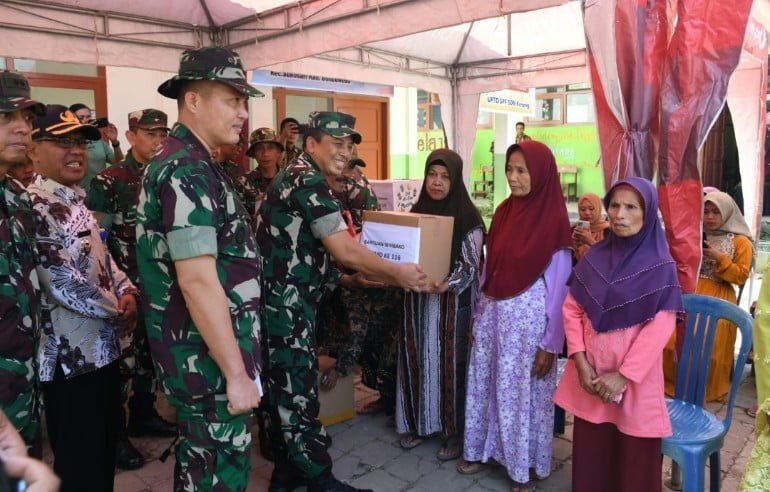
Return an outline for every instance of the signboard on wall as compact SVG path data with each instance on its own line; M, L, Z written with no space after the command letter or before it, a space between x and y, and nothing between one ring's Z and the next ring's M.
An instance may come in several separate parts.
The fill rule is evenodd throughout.
M259 86L282 87L309 90L316 90L385 97L393 97L393 86L358 82L335 77L331 77L264 70L252 70L250 83Z
M513 113L524 116L535 116L535 89L530 89L526 91L507 89L488 93L484 93L480 95L479 110L507 114Z

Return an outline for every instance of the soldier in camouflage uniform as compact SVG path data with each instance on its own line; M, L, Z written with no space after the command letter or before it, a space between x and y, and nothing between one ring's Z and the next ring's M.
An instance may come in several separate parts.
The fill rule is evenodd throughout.
M245 491L250 470L251 416L260 399L259 371L260 365L260 290L261 268L249 215L220 167L213 162L210 152L221 145L238 143L240 130L247 119L246 98L262 94L247 83L239 55L223 48L202 48L182 53L179 73L157 88L162 95L178 100L179 119L145 170L137 214L137 260L142 286L142 304L153 358L160 383L171 404L177 408L180 439L176 452L174 491Z
M353 141L360 141L360 136L344 124L351 118L341 113L323 112L313 114L303 143L304 153L279 172L271 184L259 212L257 236L263 256L264 272L263 344L266 350L264 378L267 385L266 396L274 425L281 428L273 433L281 433L284 446L274 446L275 464L270 486L270 491L287 491L306 484L309 492L351 491L355 489L335 479L332 474L332 462L328 453L329 439L318 419L319 408L317 383L318 371L315 322L318 303L324 290L333 288L338 283L349 286L372 286L361 274L375 276L386 282L406 288L422 289L425 276L417 264L397 265L383 260L354 240L349 234L338 203L333 197L325 178L339 176L350 157ZM337 268L330 268L330 254L346 265L362 273L355 276L344 275Z
M246 178L252 188L256 190L258 194L257 203L257 211L263 200L268 187L271 182L282 167L282 159L284 147L282 143L278 140L274 131L269 128L262 127L255 130L251 133L249 140L249 146L245 154L257 160L257 167L246 175Z
M380 383L381 375L387 380L385 358L381 355L388 350L401 317L400 292L394 289L371 288L367 289L340 287L338 296L330 299L332 315L328 318L326 347L337 356L335 365L327 370L322 380L330 382L331 387L339 375L347 376L359 360L362 366L362 382L371 388L381 390L381 399L369 406L358 409L362 414L384 409L389 412L396 401L388 398L389 393L395 395L395 386L391 391L388 382ZM362 159L352 158L347 164L333 193L341 205L356 234L360 234L363 223L363 210L379 210L377 198L361 168L367 165Z
M28 81L19 74L3 70L0 74L0 341L0 406L36 457L41 456L36 351L38 344L40 313L38 276L35 267L38 255L35 244L32 208L29 196L20 183L6 176L10 168L27 160L27 148L31 143L32 120L35 114L45 114L45 106L31 99Z
M237 195L252 218L256 218L257 205L260 193L255 189L240 165L234 161L241 152L242 147L244 143L239 136L239 143L234 145L232 144L222 145L211 154L215 161L221 168L228 180L231 187L236 191Z
M118 267L127 274L134 284L139 286L138 270L136 264L136 212L143 169L158 148L161 141L168 135L167 114L154 108L129 112L126 136L131 144L125 160L102 171L91 182L85 202L101 226L108 233L107 242L108 248ZM128 439L128 435L137 436L172 437L176 435L176 426L162 419L154 408L155 394L157 386L144 323L140 309L137 325L132 338L132 354L120 361L122 399L116 463L119 468L130 470L143 466L144 459ZM127 430L124 406L128 402L129 422ZM134 391L129 401L129 386Z
M302 151L296 147L296 142L299 136L299 123L295 118L287 117L282 120L279 126L279 136L278 140L283 148L283 152L279 161L279 166L282 168L301 155Z

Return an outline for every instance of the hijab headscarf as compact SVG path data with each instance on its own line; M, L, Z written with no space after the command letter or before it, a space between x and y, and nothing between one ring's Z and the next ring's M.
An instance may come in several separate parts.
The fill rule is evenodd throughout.
M644 213L643 225L638 233L630 237L621 238L612 233L603 241L593 246L575 268L569 282L571 294L582 307L591 321L595 331L601 333L628 328L652 320L659 311L684 312L681 290L676 273L675 263L670 253L658 215L658 200L656 190L651 182L642 178L632 177L615 183L606 196L604 202L608 210L612 195L619 186L629 186L641 196Z
M739 208L731 196L726 193L719 191L714 191L705 195L704 202L712 202L719 210L723 221L717 230L706 232L710 239L716 236L723 236L730 233L744 236L753 242L753 238L746 222Z
M411 212L454 217L452 248L450 259L450 269L454 268L454 264L460 254L463 239L472 230L478 227L483 227L483 221L477 209L470 198L462 177L462 171L463 163L461 157L453 151L448 149L438 149L429 154L425 167L425 179L418 200L412 207ZM431 165L441 165L447 169L450 177L450 187L449 192L443 200L433 200L426 191L428 171Z
M520 151L524 156L531 179L531 191L524 197L510 196L499 205L495 212L487 241L488 256L485 267L486 278L481 290L489 297L503 299L518 295L530 287L545 271L556 251L569 248L571 243L571 235L568 217L554 156L547 146L533 139L509 146L506 155L506 164L513 152Z
M593 207L594 211L590 221L590 231L595 234L600 233L609 227L609 222L602 219L602 205L600 197L592 193L583 194L578 201L578 209L584 202L588 202Z

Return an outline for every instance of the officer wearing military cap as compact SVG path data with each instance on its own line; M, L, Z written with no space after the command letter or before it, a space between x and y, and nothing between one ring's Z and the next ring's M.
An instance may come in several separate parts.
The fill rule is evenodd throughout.
M166 113L152 108L134 111L128 114L128 129L125 134L131 146L127 153L125 160L102 171L94 177L88 190L87 205L107 234L108 248L117 265L138 286L139 280L135 251L136 245L136 213L143 170L169 132ZM127 437L134 436L172 437L176 435L176 426L160 417L154 407L157 384L145 328L140 310L132 341L133 353L120 361L121 383L121 414L118 424L118 440L116 454L116 463L119 468L129 470L141 467L145 460ZM129 410L129 421L127 430L124 407L127 402ZM128 400L129 385L134 391Z
M274 446L275 464L270 486L270 491L288 491L305 484L311 492L352 491L357 490L335 479L332 473L332 461L328 453L329 439L318 418L316 338L316 311L323 291L339 284L365 286L380 285L366 280L362 274L350 276L330 267L330 256L366 275L372 275L390 284L418 290L424 286L424 274L417 264L396 265L380 258L349 236L339 203L333 197L325 178L339 176L348 160L354 143L360 143L362 136L350 128L354 122L352 116L336 112L317 112L313 114L303 142L304 151L275 177L260 208L257 234L263 259L264 276L263 341L266 351L264 378L267 384L266 396L273 424L281 427L270 433L283 437L283 446Z
M270 183L281 168L281 161L284 149L284 145L279 140L274 130L270 128L263 127L255 130L250 134L249 144L250 144L245 154L253 158L257 161L257 167L246 175L246 177L251 187L257 191L257 210L258 210Z
M213 161L211 152L222 145L236 144L248 116L246 106L248 97L262 95L247 83L239 54L222 48L209 47L186 51L181 55L179 73L159 86L158 93L178 101L179 119L145 170L137 211L137 259L142 289L142 303L148 336L159 381L171 404L177 408L180 439L176 449L174 490L246 490L250 467L251 414L260 401L259 372L260 368L259 321L261 272L254 232L243 204L221 170Z
M39 373L44 399L49 440L54 454L54 470L62 480L62 491L112 491L114 483L116 428L120 404L118 360L128 344L125 337L134 327L138 291L128 277L118 268L101 240L99 226L85 205L85 191L77 185L85 173L87 157L87 142L101 137L95 127L83 124L64 105L48 105L45 115L35 118L29 155L38 174L28 188L36 218L35 232L39 253L38 272L43 290L41 340L38 351Z
M26 163L34 115L45 113L45 106L30 98L30 88L26 79L18 73L3 70L0 74L0 331L5 349L0 350L0 407L37 456L41 456L36 351L39 332L40 313L38 277L35 268L37 253L34 238L34 226L30 198L19 182L6 176L13 166Z

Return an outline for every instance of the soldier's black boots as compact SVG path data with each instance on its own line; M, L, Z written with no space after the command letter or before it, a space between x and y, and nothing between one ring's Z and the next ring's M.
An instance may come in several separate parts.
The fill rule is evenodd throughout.
M125 432L120 432L117 442L116 451L116 466L123 470L133 470L141 468L144 464L144 459L137 449L133 445L129 440Z
M330 474L325 476L323 475L307 485L307 492L373 492L373 489L359 489L351 486L340 481Z
M135 393L131 398L129 402L129 410L128 435L132 437L174 437L177 433L177 429L175 424L167 421L158 414L154 407L154 394Z

